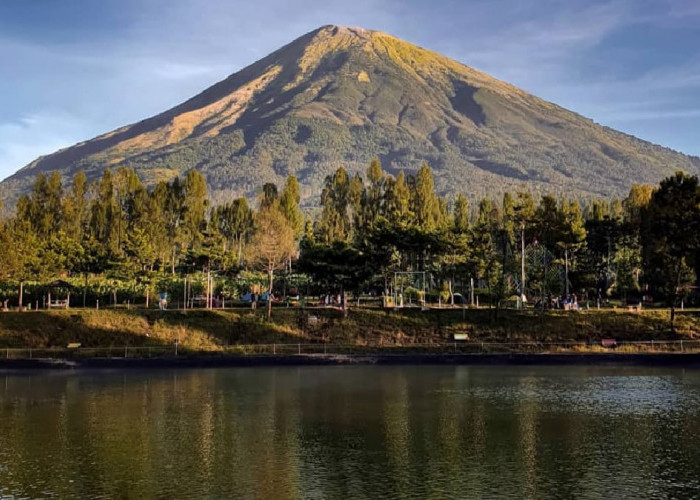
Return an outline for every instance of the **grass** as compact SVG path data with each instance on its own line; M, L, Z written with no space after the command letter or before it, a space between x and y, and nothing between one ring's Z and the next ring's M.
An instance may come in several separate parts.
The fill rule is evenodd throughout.
M679 340L700 340L700 314L687 312L678 314L676 332L670 331L667 311L647 311L636 313L609 310L574 312L501 311L497 320L492 310L433 310L425 312L410 309L391 311L374 308L351 308L348 318L343 318L340 311L329 309L291 309L273 309L273 321L267 321L263 310L238 309L209 311L107 310L87 310L12 312L0 314L0 348L26 348L41 349L66 346L70 343L80 343L84 348L151 347L172 347L176 342L184 350L202 352L265 351L270 344L323 344L350 346L361 352L382 347L394 353L406 348L424 348L428 350L452 342L454 333L467 333L471 340L459 348L463 351L496 352L507 350L543 350L541 346L509 346L497 344L536 343L543 344L566 343L588 343L588 346L577 345L574 349L594 353L602 338L614 338L619 342ZM658 349L658 345L629 346L621 345L619 351ZM573 350L570 346L546 346L549 351Z

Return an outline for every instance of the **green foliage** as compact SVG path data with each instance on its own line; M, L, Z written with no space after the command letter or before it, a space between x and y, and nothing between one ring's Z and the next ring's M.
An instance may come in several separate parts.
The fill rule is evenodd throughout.
M282 213L290 224L296 238L300 238L303 228L304 219L299 206L300 200L300 195L299 184L295 175L290 175L287 179L279 201L279 208Z
M684 286L690 285L694 280L692 266L697 264L696 260L700 252L700 188L697 177L693 177L678 171L674 176L664 179L657 190L652 195L642 218L642 239L645 249L645 263L653 279L665 290L672 308L672 312Z
M39 177L31 193L22 199L16 216L0 224L0 280L16 288L19 301L25 283L45 283L60 276L81 283L96 279L107 280L103 291L80 285L87 295L113 294L109 300L116 303L118 295L147 300L164 287L175 291L182 276L218 275L218 293L233 297L256 284L241 277L254 268L265 272L265 289L273 289L275 272L283 270L290 288L292 264L310 278L312 286L355 291L370 290L386 294L416 283L393 282L395 272L421 273L429 284L420 284L451 301L456 290L466 294L471 280L496 304L520 289L522 247L527 255L525 294L534 299L574 292L580 297L633 296L649 291L674 305L681 296L688 295L700 265L700 194L697 178L680 173L664 180L654 192L647 186L634 186L625 200L593 201L580 206L579 201L546 195L537 200L527 192L505 193L500 204L484 197L472 214L467 196L458 195L449 212L447 200L437 194L431 169L424 164L415 175L400 173L395 177L383 171L378 161L371 162L364 180L358 173L352 176L342 167L327 175L317 220L304 219L299 205L301 198L297 176L290 175L280 193L275 185L265 185L257 213L242 196L212 207L203 176L193 171L147 190L136 173L126 168L105 172L100 180L87 187L86 175L76 174L70 187L64 190L58 176Z
M265 182L281 186L287 176L294 174L299 181L302 205L317 204L326 177L342 164L351 178L375 159L382 163L385 171L396 176L401 169L414 174L423 160L435 168L434 181L438 194L467 193L472 203L484 197L496 198L527 183L533 192L577 197L622 195L631 183L652 183L680 168L690 173L700 173L700 161L598 125L574 113L537 98L451 60L385 35L339 39L330 34L319 37L303 37L198 95L193 99L164 113L36 160L0 185L0 196L11 211L22 194L29 193L36 176L59 170L66 180L71 173L84 170L89 183L98 180L106 169L123 167L135 171L149 189L195 169L207 179L213 205L243 196L253 199ZM219 103L236 101L240 106L223 106ZM284 68L277 73L273 66L278 64Z

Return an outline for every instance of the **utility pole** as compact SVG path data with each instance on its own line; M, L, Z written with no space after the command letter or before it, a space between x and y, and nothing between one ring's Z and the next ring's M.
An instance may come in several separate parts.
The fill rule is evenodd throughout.
M525 273L525 225L523 221L521 224L521 281L520 292L521 298L520 302L521 304L521 308L524 308L524 304L526 299L525 292L525 283L526 278Z
M569 293L569 288L568 267L568 247L565 247L565 284L566 294L568 297Z

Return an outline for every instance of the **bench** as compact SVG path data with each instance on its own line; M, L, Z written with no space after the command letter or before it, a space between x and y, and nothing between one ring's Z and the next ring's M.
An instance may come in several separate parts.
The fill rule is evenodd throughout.
M81 343L69 343L67 346L68 349L76 349L81 347Z
M613 348L617 347L617 344L615 339L611 338L605 338L601 340L601 346L604 347L609 348Z

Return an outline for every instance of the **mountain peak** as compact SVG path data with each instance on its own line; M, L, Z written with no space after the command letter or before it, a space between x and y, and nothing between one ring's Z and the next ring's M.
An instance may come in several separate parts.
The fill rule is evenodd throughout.
M368 38L372 33L376 33L376 31L367 29L360 27L356 27L337 25L324 25L315 30L317 32L324 32L329 34L333 36L344 35L348 35L355 36L359 38Z

